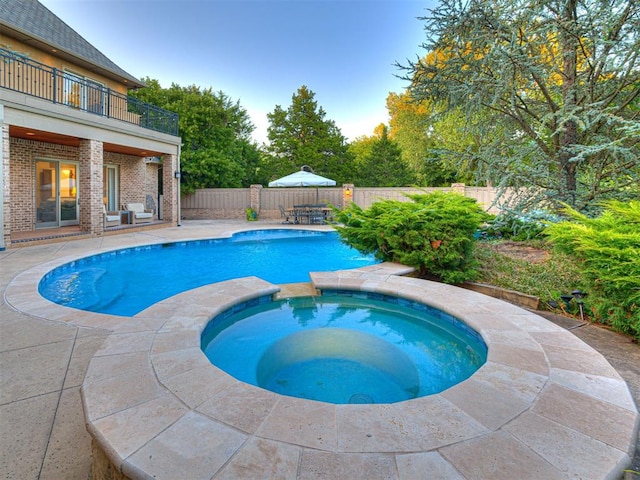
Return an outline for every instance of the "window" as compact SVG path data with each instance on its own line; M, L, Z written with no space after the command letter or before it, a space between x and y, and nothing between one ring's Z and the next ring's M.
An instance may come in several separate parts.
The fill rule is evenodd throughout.
M107 165L109 164L103 166L103 202L109 211L119 210L119 184L118 165Z
M92 79L85 77L78 73L65 69L64 76L64 94L65 104L82 110L101 115L105 114L105 93L106 89L105 85Z

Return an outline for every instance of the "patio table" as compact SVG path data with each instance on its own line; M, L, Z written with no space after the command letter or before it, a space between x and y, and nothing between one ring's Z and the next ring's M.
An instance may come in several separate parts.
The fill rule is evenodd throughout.
M309 224L310 214L308 207L304 205L297 205L293 207L293 215L295 224L302 224L304 223Z
M318 205L294 205L293 209L291 209L295 224L321 224L326 222L330 215L331 209L322 204Z

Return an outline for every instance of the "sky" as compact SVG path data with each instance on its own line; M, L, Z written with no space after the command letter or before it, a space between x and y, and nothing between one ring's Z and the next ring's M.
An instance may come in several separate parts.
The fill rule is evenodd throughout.
M401 93L408 85L396 63L405 64L427 53L420 46L425 38L423 18L438 0L68 0L40 0L44 5L120 67L136 78L150 77L167 89L173 83L221 91L247 111L256 129L252 137L259 143L267 142L268 114L279 104L284 110L291 105L292 97L303 84L314 92L317 103L326 113L325 119L333 120L350 142L361 135L372 135L375 126L389 121L385 102L389 92Z

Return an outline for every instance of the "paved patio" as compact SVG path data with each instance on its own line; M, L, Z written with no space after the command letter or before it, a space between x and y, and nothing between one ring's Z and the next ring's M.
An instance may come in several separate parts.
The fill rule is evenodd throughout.
M354 412L333 406L327 416L318 411L318 425L324 425L319 438L314 428L301 433L301 421L275 415L248 419L234 411L236 402L209 401L211 392L185 393L183 373L167 367L166 358L183 353L184 345L171 339L160 351L113 341L133 332L104 315L88 315L76 322L62 306L57 311L33 294L32 278L19 278L21 272L49 262L94 251L155 242L226 235L240 229L255 228L262 223L209 221L187 222L180 227L30 247L0 252L0 283L5 293L0 309L0 397L1 451L0 468L6 478L87 479L91 462L90 435L85 431L80 389L91 358L95 358L84 386L91 428L115 442L110 460L126 460L131 473L155 468L143 460L154 446L173 455L177 454L151 425L143 434L145 447L112 427L142 404L169 402L172 428L187 435L197 427L213 439L225 438L227 457L214 459L203 479L220 470L218 478L256 478L259 472L245 469L271 460L273 478L318 478L326 474L334 478L415 478L429 468L433 478L616 478L630 459L638 414L622 378L596 353L566 331L522 310L515 315L521 320L532 319L518 331L489 317L473 320L494 345L489 367L473 381L474 395L462 388L413 404L414 422L405 426L411 430L427 411L450 420L426 431L412 431L393 440L398 432L389 429L389 420L398 420L386 407L376 421L367 413L361 421L377 423L364 433L361 422L352 420ZM108 357L110 361L143 351L156 373L139 403L122 404L122 396L110 388L101 390L113 375L95 365ZM341 284L361 285L367 281L375 289L402 291L424 289L411 284L415 279L399 279L391 289L388 274L370 272L363 275L315 275L314 280L322 289ZM287 411L291 399L280 400L251 386L252 398L269 411ZM495 393L501 387L508 389L493 399L502 403L498 411L485 406L479 391ZM158 317L147 311L148 330L138 337L158 346L156 329L151 326ZM273 287L255 280L240 287L260 293L275 291ZM503 379L515 375L532 381L511 385ZM183 293L181 309L193 304L194 296ZM501 477L491 470L491 455L505 474ZM166 304L150 307L163 310L164 322L170 317ZM452 432L453 418L465 420ZM20 304L20 313L6 304L5 295L13 306ZM470 292L471 303L485 302ZM203 320L202 312L186 330ZM172 395L157 395L157 387ZM501 302L500 310L515 308ZM224 388L245 388L235 383ZM199 365L211 374L211 366ZM479 458L468 455L475 450Z

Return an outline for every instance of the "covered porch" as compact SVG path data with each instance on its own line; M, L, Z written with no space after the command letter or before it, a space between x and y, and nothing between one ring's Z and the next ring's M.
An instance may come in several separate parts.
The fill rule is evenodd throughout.
M2 127L2 182L3 198L1 214L4 220L3 247L8 248L26 243L54 241L58 238L85 236L99 236L134 227L152 228L156 225L176 225L178 221L179 180L175 177L179 168L179 148L180 138L148 130L111 119L103 119L97 124L84 118L88 114L60 106L61 112L33 111L9 100L12 96L3 90L0 106L0 123ZM116 227L106 227L104 220L104 210L124 211L128 203L141 203L154 214L151 222L143 225L128 225L124 222Z
M50 228L27 231L15 232L11 234L11 248L19 248L81 239L93 237L90 233L81 230L78 225ZM118 226L108 227L104 229L103 236L124 234L128 233L149 231L173 226L172 222L161 220L155 220L151 222L143 224L122 224Z

